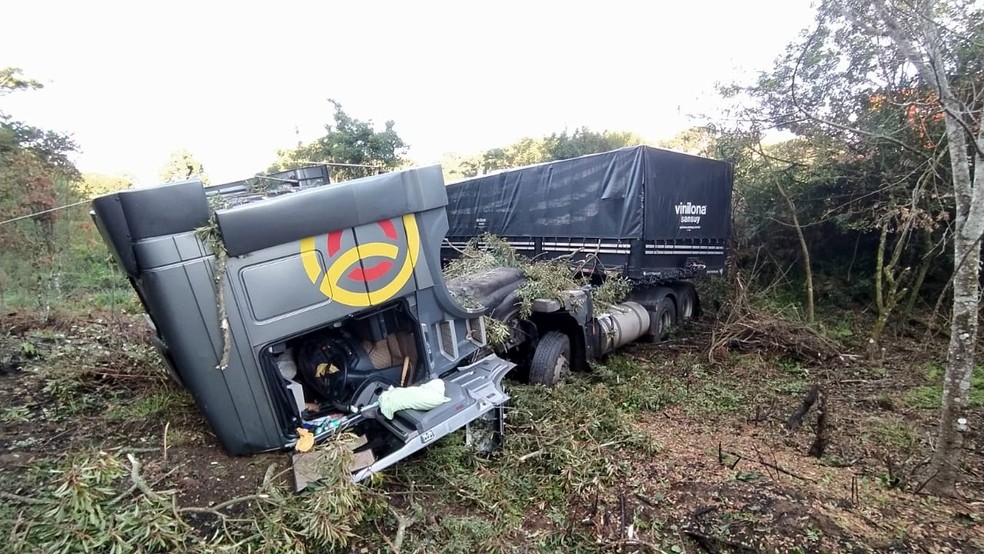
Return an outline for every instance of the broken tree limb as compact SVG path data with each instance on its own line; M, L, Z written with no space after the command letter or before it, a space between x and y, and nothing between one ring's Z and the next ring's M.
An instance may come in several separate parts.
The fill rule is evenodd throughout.
M803 419L817 400L820 393L820 389L818 385L814 384L809 389L804 397L800 406L790 417L786 424L787 429L791 431L796 431L801 427Z
M0 498L4 498L12 501L25 504L38 505L44 505L49 503L46 501L32 498L3 491L0 491Z
M220 503L210 508L200 507L183 507L176 510L179 513L205 513L214 514L223 517L227 517L220 511L234 505L246 502L251 502L276 504L280 503L266 494L252 494L231 499Z
M407 528L413 523L413 520L404 516L391 506L388 506L389 512L397 519L398 527L394 539L390 544L387 538L387 541L395 554L398 554L404 541Z
M778 463L771 463L764 460L759 452L758 459L756 459L744 456L738 453L732 452L724 451L725 454L736 457L755 461L765 467L797 479L809 482L815 482L813 479L796 474L779 466Z
M149 485L145 482L140 474L141 464L133 454L127 454L127 458L131 465L131 479L134 485L150 500L156 502L162 498L151 489Z
M545 450L542 449L529 453L519 457L517 461L521 463L526 461L529 459L537 457L543 454Z
M656 502L650 499L639 493L632 493L637 499L651 508L656 509L657 507Z
M826 395L818 389L817 402L817 419L815 436L814 441L808 451L808 455L819 459L822 457L828 443L827 432L828 411L826 404Z
M718 505L709 505L700 508L694 511L691 515L692 519L696 519L706 514L718 509Z
M217 369L223 370L228 367L231 355L232 343L232 335L226 307L225 290L225 286L228 258L228 254L224 245L220 241L216 241L215 247L216 267L216 283L217 311L223 340L222 353Z
M770 463L760 458L758 462L764 466L773 469L778 472L801 480L809 482L813 482L813 479L808 478L797 474L783 468L775 464Z

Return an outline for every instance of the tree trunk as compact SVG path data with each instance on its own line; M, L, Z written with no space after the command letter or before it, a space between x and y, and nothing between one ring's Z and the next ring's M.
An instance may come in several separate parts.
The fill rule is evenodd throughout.
M944 79L940 84L942 102L947 109L945 119L954 188L956 209L954 247L953 305L947 369L944 379L940 422L935 451L930 463L927 490L940 495L952 495L956 493L955 485L959 476L964 434L968 429L967 411L978 331L979 285L981 252L980 241L984 231L984 158L981 154L984 143L984 125L980 125L976 137L969 137L976 153L972 157L968 155L968 138L960 121L954 115L961 105L952 97L942 73L936 73L937 79Z
M932 230L926 229L922 231L923 239L923 258L920 262L917 272L904 308L902 314L903 321L907 322L912 318L912 314L921 289L929 269L936 256L932 236Z
M947 370L944 378L941 415L935 452L929 467L927 488L929 492L944 495L955 495L954 485L959 476L959 465L962 455L964 433L968 428L967 411L972 374L974 367L974 354L978 323L978 269L980 261L980 247L975 237L967 237L965 232L955 240L954 254L956 258L966 260L956 270L953 283L954 296Z
M984 129L981 97L974 98L971 105L966 105L958 99L951 89L945 61L946 50L939 23L932 19L935 7L931 1L919 1L913 5L890 5L883 0L871 0L870 5L880 22L879 28L868 28L873 35L888 35L909 62L916 68L924 84L934 89L943 112L953 184L955 208L953 307L947 369L944 379L940 422L935 451L929 465L925 489L936 494L954 494L960 470L964 434L968 427L966 416L978 329L980 258L980 239L984 231ZM845 12L853 22L859 21L852 7L845 7ZM903 25L897 14L905 16L909 26ZM977 134L972 134L976 122Z
M885 309L883 286L884 256L888 232L888 224L884 223L881 228L878 246L876 253L876 264L874 277L875 299L877 313L877 317L870 336L869 337L867 353L869 361L876 359L882 333L887 320L887 313Z
M775 182L777 190L784 199L790 211L792 222L798 238L804 260L805 281L806 289L806 303L807 321L811 324L815 323L814 287L813 280L812 267L809 249L801 226L798 217L795 205L792 199L786 192L778 178Z

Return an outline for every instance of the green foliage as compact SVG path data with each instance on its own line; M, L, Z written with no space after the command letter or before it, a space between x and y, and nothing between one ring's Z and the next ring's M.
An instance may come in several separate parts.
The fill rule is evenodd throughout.
M454 181L496 171L610 151L621 147L644 144L644 140L639 136L629 132L592 131L586 127L582 127L571 133L565 131L540 138L525 137L510 145L490 149L478 155L466 156L459 154L446 154L442 163L447 181Z
M885 318L903 297L908 312L919 298L934 300L949 276L950 262L942 258L954 213L951 166L946 157L945 126L934 83L924 83L886 33L869 31L880 26L872 4L825 1L818 5L814 25L786 48L769 70L762 72L753 84L722 87L722 94L736 103L733 113L743 123L722 132L716 144L717 155L736 162L736 219L740 240L767 253L772 270L761 273L762 278L796 280L803 272L790 206L777 192L779 185L788 192L808 244L816 276L828 286L816 288L819 303L850 305L875 300ZM980 10L957 2L934 2L932 16L946 19L948 27L942 51L955 95L973 111L981 105L969 76L981 73ZM915 17L910 9L899 5L897 15L915 27L903 30L919 38L918 23L930 13ZM794 138L777 144L765 140L779 130ZM879 235L885 230L885 248L878 250ZM926 273L931 287L937 290L923 291Z
M141 495L133 499L121 494L116 484L128 473L124 464L118 457L105 453L78 455L60 467L49 472L51 481L40 488L37 503L27 503L20 515L26 523L15 522L10 518L0 517L0 530L5 531L13 551L60 553L104 552L111 553L135 552L146 553L184 551L197 542L189 533L190 527L173 513L171 502L160 497L152 498Z
M209 179L201 163L186 149L180 149L172 152L168 160L165 165L161 170L160 177L164 183L189 179L196 178L200 179L205 185L209 185Z
M11 221L0 226L0 249L5 255L0 258L0 304L8 302L6 296L20 296L34 300L36 307L48 310L52 297L59 295L60 276L57 270L57 260L65 249L64 235L70 228L63 213L52 209L79 200L73 186L80 176L68 156L78 148L72 139L58 133L38 128L14 119L8 114L0 112L0 222L31 214L38 214L33 217ZM18 68L0 69L0 96L14 92L41 88L35 81L21 77Z
M943 380L945 373L945 367L938 363L928 364L925 374L926 384L910 389L905 398L905 403L914 408L939 410L942 404L942 394ZM974 369L972 377L968 405L973 408L984 407L984 366L977 365Z
M444 277L448 280L499 267L506 267L522 269L528 261L523 257L506 241L492 234L487 233L470 239L458 258L451 261L444 269Z
M630 132L618 132L604 131L600 133L592 131L586 127L582 127L569 134L566 130L559 134L555 133L544 139L544 148L547 160L563 160L591 154L604 152L628 146L641 144L645 143L642 138Z
M334 109L333 118L334 124L325 125L326 135L309 144L300 144L294 149L278 152L278 160L267 170L273 172L318 163L342 164L331 168L333 180L339 181L362 177L396 169L404 163L403 157L408 146L397 134L393 120L386 121L382 131L378 131L371 120L365 121L354 118L344 111L338 101L329 99Z
M525 318L530 317L534 300L542 298L559 300L563 304L571 303L574 297L569 292L578 289L583 286L575 277L566 256L529 263L525 269L527 280L518 291L520 302L520 317Z
M11 406L3 408L0 412L0 421L10 424L19 423L26 423L30 421L31 417L30 409L27 406L21 405Z
M411 508L437 517L429 522L420 517L407 533L406 550L454 552L507 551L514 548L559 552L590 550L596 546L594 533L579 533L584 512L574 508L578 499L594 499L626 486L639 463L646 464L662 450L640 425L647 415L677 405L702 418L740 409L748 403L741 395L728 390L733 386L705 370L693 359L694 373L687 379L671 376L630 356L616 355L595 363L590 373L576 373L557 388L513 384L508 391L513 399L506 418L507 434L504 450L487 459L466 446L460 434L453 434L427 449L426 455L402 462L386 475L388 484L397 490L410 490ZM637 531L646 525L652 536L662 528L660 522L638 522ZM531 521L542 521L542 532L529 532ZM415 487L424 492L415 498L412 492Z
M98 196L127 189L132 186L133 177L126 175L109 175L93 173L84 173L81 182L77 183L75 189L82 198L94 198Z
M173 386L167 385L164 390L134 399L121 398L111 405L105 415L108 420L116 422L141 421L152 419L166 420L170 414L184 407L190 406L193 402L190 396L185 390L180 390Z
M511 336L511 329L506 323L488 316L483 316L483 320L485 326L488 345L494 348L504 345Z
M486 233L470 240L457 259L451 261L444 270L445 279L451 279L480 272L499 267L509 267L523 270L527 281L518 289L520 317L527 318L531 315L533 301L541 298L556 299L564 303L572 302L573 296L568 292L587 286L586 280L577 275L576 267L572 267L570 256L534 261L523 256L504 240L497 236ZM630 282L622 276L610 276L601 286L592 289L592 293L596 308L605 309L622 301L632 288Z
M22 77L22 69L13 67L0 68L0 97L14 91L37 89L43 88L42 84L35 80Z
M448 551L472 551L501 548L535 505L564 506L569 494L582 494L618 483L629 474L630 467L623 458L626 451L646 457L656 453L659 447L635 426L633 414L641 409L658 409L660 402L640 398L637 405L625 405L620 396L629 386L613 388L617 380L613 373L604 373L575 376L562 386L550 389L538 386L512 386L510 392L515 400L506 420L508 437L503 452L490 459L480 457L465 445L460 433L448 437L429 449L426 456L405 462L394 468L390 479L396 482L436 483L434 502L454 503L467 512L467 519L455 521L448 527L428 530L427 535L448 536L454 547ZM651 374L647 377L640 371L634 385L649 385L648 392L655 392L656 376ZM560 510L552 516L561 523L567 516L567 510ZM420 546L427 550L427 541Z
M290 553L323 552L346 546L355 536L355 529L370 515L379 516L385 505L381 497L366 487L353 482L349 470L354 456L346 443L352 438L342 433L318 448L315 453L320 456L320 474L324 477L299 495L280 487L269 485L264 489L274 507L251 521L252 545L260 552Z
M706 126L704 127L693 127L680 132L671 139L663 140L658 143L659 147L678 151L694 155L709 157L716 156L715 149L718 139L718 132L712 127Z
M911 425L904 422L884 419L876 419L871 422L869 426L864 432L867 438L876 444L889 448L895 451L907 451L913 448L917 443L920 437L919 431Z
M15 495L16 513L0 503L0 531L16 552L74 553L91 552L124 553L257 551L283 553L328 552L346 546L355 537L355 530L367 516L379 517L385 505L380 495L370 489L352 482L348 469L352 455L343 435L318 448L324 477L317 485L299 494L275 483L270 472L260 491L240 500L232 499L229 506L239 506L249 500L259 507L243 512L243 517L231 518L219 509L176 505L173 491L154 491L141 475L139 462L131 456L129 464L116 455L103 452L75 456L52 468L29 468L32 494L28 497ZM213 531L190 525L187 518L191 515L215 518L219 524Z
M610 275L593 292L593 300L603 306L613 306L623 301L631 291L633 286L630 280L620 275Z

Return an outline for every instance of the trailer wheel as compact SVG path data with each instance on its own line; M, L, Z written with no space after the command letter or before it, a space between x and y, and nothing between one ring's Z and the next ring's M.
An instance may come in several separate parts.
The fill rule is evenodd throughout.
M530 383L553 387L560 383L570 370L570 339L564 334L552 330L543 336L536 347L530 367Z
M678 309L677 316L677 321L681 322L691 320L697 318L697 296L696 291L693 286L688 283L676 288L677 305Z
M677 309L672 299L668 297L664 297L659 303L654 311L650 312L651 320L651 336L658 342L666 340L669 334L669 328L677 324Z

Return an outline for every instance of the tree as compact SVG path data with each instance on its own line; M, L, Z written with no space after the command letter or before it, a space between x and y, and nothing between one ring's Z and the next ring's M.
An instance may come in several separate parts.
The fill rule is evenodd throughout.
M933 91L934 107L942 112L955 204L953 251L953 300L947 370L944 378L941 413L935 451L929 466L926 489L941 494L953 494L959 474L965 433L968 429L967 409L977 340L980 285L981 238L984 234L984 124L984 92L980 84L984 12L967 2L918 0L889 4L882 0L872 0L868 5L848 4L841 12L847 21L864 29L871 37L887 39L912 67L924 86Z
M0 252L23 255L0 257L4 264L17 264L22 258L29 263L37 286L35 290L39 307L47 308L51 290L57 291L60 282L56 260L62 246L54 237L62 213L55 208L78 200L72 185L79 179L79 174L69 156L78 148L71 138L55 132L38 128L14 119L8 114L0 112L0 221L36 214L30 217L15 220L0 226ZM28 91L42 88L39 82L21 76L21 71L16 68L2 68L0 72L0 97L18 91Z
M160 175L163 182L179 181L188 179L197 178L207 185L210 182L202 164L186 149L180 149L172 152L168 161L162 169Z
M752 87L727 87L723 92L745 104L738 113L753 134L779 129L809 142L813 155L800 161L814 168L812 172L821 177L791 191L803 232L810 249L821 249L813 259L830 282L841 281L827 289L834 295L849 293L857 300L870 301L878 314L870 336L872 353L880 352L882 333L888 327L906 323L895 316L901 305L908 314L917 301L927 275L950 232L952 185L946 160L943 119L931 100L934 92L921 81L903 56L882 37L875 39L862 28L844 19L838 3L826 2L818 8L815 28L787 48L772 71L762 74ZM773 243L785 233L762 233ZM855 259L867 277L856 279ZM768 208L756 220L772 217ZM781 194L774 201L786 204ZM947 263L936 264L944 272Z
M592 131L586 127L580 127L570 134L565 130L559 134L555 133L544 139L544 148L547 160L562 160L591 154L604 152L627 146L643 144L642 138L630 132L615 132L605 131L600 133Z
M703 127L693 127L682 131L670 139L658 141L657 146L662 148L674 150L690 154L704 156L711 156L715 148L718 136L717 130L712 127L705 126Z
M278 160L268 170L278 171L310 164L324 163L333 164L332 175L335 180L345 180L393 170L403 165L407 146L395 130L395 123L391 120L385 122L383 130L377 131L372 121L364 121L354 118L345 112L338 101L328 99L334 108L333 123L325 126L327 134L309 144L300 144L294 149L278 151Z
M126 189L132 185L133 179L130 175L111 175L92 173L84 173L82 179L75 187L80 196L87 199L106 194Z
M755 123L787 130L818 144L831 145L829 159L839 176L818 189L834 202L823 217L844 229L875 235L877 244L874 277L878 318L872 338L877 338L893 310L905 296L918 293L909 286L921 285L924 266L935 255L934 234L953 243L952 305L949 348L937 441L924 486L933 493L952 494L959 475L963 437L968 427L967 408L978 329L981 236L984 232L984 178L977 169L984 159L982 63L984 13L976 4L962 0L844 1L824 0L818 8L815 30L789 48L773 72L762 76L756 86L736 92L758 101ZM913 235L922 235L919 249L908 248ZM911 261L921 264L913 279ZM912 251L921 251L921 259L913 259Z
M443 162L446 179L454 180L482 175L496 171L605 152L627 146L644 144L644 139L630 132L594 132L584 126L569 134L566 130L560 133L553 133L540 139L525 137L507 146L492 148L478 155L468 156L453 153L445 155Z
M0 68L0 97L12 92L20 90L31 90L43 88L42 84L35 80L22 77L22 69L14 67Z

